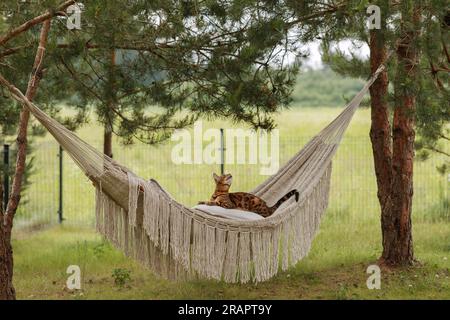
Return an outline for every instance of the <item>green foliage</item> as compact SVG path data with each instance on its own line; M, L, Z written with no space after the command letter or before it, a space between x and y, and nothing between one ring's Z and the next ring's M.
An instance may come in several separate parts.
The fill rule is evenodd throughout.
M39 38L40 24L27 32L11 40L5 45L0 48L0 73L25 93L27 86L34 60ZM62 96L68 92L62 89L65 82L60 79L55 79L52 75L55 70L49 60L44 58L44 79L41 83L34 100L47 112L57 118L62 122L71 124L71 128L75 128L85 120L83 106L78 105L81 109L77 116L70 119L58 117L59 109L57 104L63 101ZM5 0L0 3L0 31L2 35L8 30L21 24L50 8L60 5L61 1L52 1L28 2ZM6 89L1 86L0 91L0 142L1 146L6 143L11 145L9 175L12 179L15 168L16 150L13 137L16 133L22 106L11 99ZM34 171L32 154L34 139L45 134L44 128L31 117L28 141L26 169L24 177L23 190L30 185L30 178ZM56 47L57 36L50 35L49 48ZM9 49L20 49L14 54L2 56ZM0 165L0 177L5 177L5 168Z
M114 280L114 284L119 287L122 288L131 281L131 271L127 269L119 268L117 268L113 270L112 276Z
M23 33L7 42L0 50L0 73L7 79L25 93L31 72L39 39L41 25L36 25L27 32ZM60 110L57 105L62 102L74 107L82 115L85 111L86 103L76 102L69 98L68 93L72 93L65 80L54 76L56 69L51 58L51 52L56 49L60 34L58 30L63 22L58 18L53 21L53 25L50 33L47 50L47 55L44 59L44 79L40 84L34 101L46 111L56 117ZM2 18L3 29L11 29L62 3L56 0L49 0L37 2L20 2L12 0L4 0L0 5L0 14ZM0 107L3 111L0 115L0 131L3 136L15 135L21 106L9 98L8 92L2 87L0 91ZM32 130L31 134L43 133L36 122L32 122L32 127L37 130ZM1 54L9 49L19 49L13 54L2 57ZM79 123L83 123L84 117L78 117ZM61 119L63 122L67 119Z
M60 40L67 44L66 49L52 51L52 58L60 72L58 78L68 78L69 92L75 92L80 100L94 105L99 121L106 127L110 127L126 144L137 140L149 143L154 143L167 139L174 130L191 125L200 115L213 118L224 117L256 127L269 129L274 126L271 115L279 109L289 104L291 91L294 84L298 65L284 66L273 53L275 48L287 41L284 30L284 20L273 13L271 8L255 8L253 1L224 3L220 1L193 2L141 1L126 2L120 1L94 1L86 4L82 17L82 30L72 32L60 30Z
M287 36L288 11L277 1L265 1L264 6L251 1L179 1L173 2L140 0L130 2L93 0L83 6L81 30L67 30L65 17L54 18L45 57L45 76L35 100L48 112L73 129L85 123L89 110L94 110L100 122L128 143L138 140L149 143L155 143L168 138L174 130L192 124L200 115L212 118L226 117L253 127L270 129L274 127L272 115L290 103L290 95L295 82L298 64L286 65L280 57L291 51L293 40ZM24 91L32 63L39 30L38 26L9 42L4 49L24 47L13 55L2 58L0 73ZM5 17L2 27L12 27L39 14L46 8L54 6L58 1L44 1L40 6L29 2L17 5L16 1L6 0L0 7ZM11 103L3 88L0 105L11 105L1 120L4 130L14 129L19 107ZM60 118L57 106L61 102L75 109L75 116Z
M393 52L387 67L389 77L395 94L389 94L388 101L393 107L398 95L414 93L416 97L416 110L413 116L416 121L417 139L415 145L419 159L427 159L430 153L436 152L450 157L443 146L450 140L450 110L448 86L449 72L448 49L445 45L449 43L448 24L448 11L441 9L447 6L444 1L421 1L421 23L414 23L411 19L414 1L402 1L397 5L390 5L389 1L381 0L370 2L380 6L382 17L381 30L374 30L386 41L387 50ZM344 26L337 24L332 27L340 30L325 35L323 41L324 61L328 63L333 70L342 75L353 77L365 77L370 73L368 62L353 55L349 56L338 50L332 50L332 45L338 41L352 39L356 44L361 43L368 44L369 32L365 26L365 10L354 11L355 6L351 5L342 10L342 15L348 23ZM405 37L405 32L418 32L418 42L412 44L411 49L419 52L419 66L414 80L407 76L405 67L397 63L395 50L399 40ZM444 173L448 171L450 163L447 159L439 168L440 172Z
M93 247L93 253L96 258L101 259L106 253L109 248L109 247L106 241L104 241L98 244Z
M447 155L447 160L437 170L443 174L450 172L450 155L445 149L444 145L448 145L450 140L450 116L449 75L448 44L450 40L449 36L448 13L439 9L443 2L438 1L427 7L430 8L423 17L423 26L421 42L422 56L420 63L420 70L423 70L420 81L420 88L417 99L417 114L416 119L418 138L416 142L416 148L421 159L427 159L430 152L435 152Z

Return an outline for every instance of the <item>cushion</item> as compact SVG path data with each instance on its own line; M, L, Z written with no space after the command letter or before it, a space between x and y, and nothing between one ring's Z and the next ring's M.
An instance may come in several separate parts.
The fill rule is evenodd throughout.
M218 206L212 206L206 205L200 204L202 205L196 205L193 209L199 210L205 213L212 215L234 220L251 220L249 221L265 219L265 218L256 213L248 211L235 209L228 209Z

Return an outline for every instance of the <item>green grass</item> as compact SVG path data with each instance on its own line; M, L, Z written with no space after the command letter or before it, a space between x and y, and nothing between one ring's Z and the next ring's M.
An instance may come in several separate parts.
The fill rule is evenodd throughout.
M49 222L56 222L58 169L57 147L50 136L40 140L35 157L36 174L32 178L34 182L24 197L28 202L19 212L14 244L16 268L15 281L19 298L68 299L136 299L217 298L232 299L289 298L357 299L374 298L399 299L414 298L421 299L450 298L449 270L450 266L450 219L447 177L440 176L434 168L444 160L442 156L436 155L424 162L415 162L413 218L415 252L422 265L409 269L400 269L393 272L382 272L382 290L368 290L365 284L368 276L365 272L367 266L375 262L381 251L379 211L369 136L370 111L362 108L355 115L333 164L333 173L329 208L308 257L301 261L297 266L267 282L259 284L234 285L202 280L178 283L158 278L105 243L91 228L94 216L93 191L90 183L66 156L64 160L64 204L65 226L48 229L29 235L24 227L41 228ZM139 145L124 147L116 142L114 153L116 159L145 178L155 178L178 200L189 205L208 198L213 190L211 172L219 170L217 165L175 165L170 162L173 143L169 142L155 147ZM280 163L284 162L343 109L337 108L304 108L283 112L277 118L280 131ZM266 178L258 174L259 166L226 166L234 177L232 190L250 190ZM67 279L66 268L73 263L82 268L83 291L70 292L63 288ZM90 143L100 147L101 128L89 124L78 133ZM112 276L115 270L130 270L131 281L122 287L117 287ZM227 122L207 123L206 127L233 127Z
M369 224L362 227L348 226L344 229L335 227L330 218L326 218L314 243L310 254L295 267L278 275L269 281L260 284L232 285L216 281L194 280L183 282L170 281L158 277L114 249L91 230L69 227L57 227L28 236L18 236L14 243L15 255L15 284L19 299L382 299L450 299L450 246L448 242L450 235L450 225L419 223L414 226L415 252L422 265L414 268L381 272L381 290L369 290L366 286L367 275L366 270L367 266L375 262L380 252L379 225ZM68 266L73 264L81 266L82 290L74 292L65 289L65 283L68 276L65 272ZM114 284L113 272L118 269L128 270L131 278L123 287Z

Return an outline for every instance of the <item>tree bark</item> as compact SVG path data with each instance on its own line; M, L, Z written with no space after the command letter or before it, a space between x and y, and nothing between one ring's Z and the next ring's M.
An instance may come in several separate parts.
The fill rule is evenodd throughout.
M9 271L9 264L8 260L9 258L6 241L3 223L0 223L0 300L9 300L13 299L14 295L14 289ZM0 181L0 203L3 204L3 195L4 197L3 188L3 184L1 184L1 178ZM0 222L3 222L4 214L3 209L3 205L0 205Z
M416 93L418 60L419 56L416 46L418 38L418 31L414 30L414 26L420 25L420 8L414 6L411 13L402 11L402 20L401 37L398 43L396 52L398 64L394 88L395 92L395 106L393 124L393 147L392 170L392 212L385 222L383 236L383 248L382 261L388 265L397 265L401 266L413 264L414 260L411 217L412 209L413 185L413 166L415 133L414 129Z
M12 285L13 269L13 252L11 242L11 237L13 225L13 220L20 201L22 184L26 165L27 135L28 131L28 126L30 114L27 108L23 107L20 116L17 140L17 153L16 166L11 189L11 194L7 206L5 214L2 215L3 219L2 234L4 251L0 252L3 261L6 265L8 270L8 279L4 281L11 282L9 290L0 294L0 296L6 295L7 299L15 299L15 291ZM27 87L26 96L28 100L32 101L36 93L42 74L42 64L50 26L50 20L46 20L43 24L41 29L39 45L36 54L30 79ZM3 283L4 280L0 279Z
M109 124L105 124L104 131L104 136L103 153L109 157L111 158L113 157L112 148L112 131Z
M115 70L116 58L115 51L113 48L111 51L111 61L110 59L111 64L109 69L108 82L109 89L108 92L109 96L107 100L108 106L107 113L110 109L114 109L117 103L115 93ZM112 144L112 137L113 133L112 122L112 115L107 114L105 118L107 119L104 128L104 138L103 153L111 158L113 157Z
M411 265L414 261L411 218L413 189L413 166L415 134L414 130L415 102L417 78L418 51L415 47L419 33L413 28L420 25L420 10L416 6L411 12L406 11L408 6L404 6L402 14L402 25L396 52L398 65L394 82L395 98L395 105L391 137L391 127L389 117L389 107L386 100L388 95L388 79L386 71L382 73L370 89L371 99L371 115L372 123L370 132L378 190L378 197L381 209L381 222L383 251L380 259L380 263L387 266L398 266ZM371 71L374 72L379 65L386 62L387 57L384 36L384 25L381 30L372 30L370 34L370 55Z
M387 71L383 71L378 78L370 88L371 104L371 124L370 135L378 191L377 194L381 210L381 227L383 248L389 245L387 241L389 234L393 232L390 222L392 207L391 195L392 189L392 152L391 127L389 117L389 106L387 101L388 91L388 78ZM374 73L380 64L386 64L387 54L384 36L382 30L372 30L370 34L370 60L371 72Z

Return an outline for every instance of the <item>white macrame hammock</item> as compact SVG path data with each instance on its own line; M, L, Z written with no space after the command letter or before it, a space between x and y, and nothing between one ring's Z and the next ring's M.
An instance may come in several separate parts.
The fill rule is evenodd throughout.
M0 76L0 83L8 87L14 98L25 106L47 129L96 186L96 229L128 256L132 257L159 274L172 279L201 277L240 283L264 281L274 276L280 269L285 270L307 255L323 214L328 205L332 158L353 115L370 87L385 66L380 66L360 91L351 101L339 116L313 138L274 175L254 189L252 193L262 198L271 205L290 190L297 189L300 194L298 203L292 198L286 202L271 216L262 220L246 221L232 220L208 214L202 211L186 207L176 201L154 180L145 180L88 144L33 104L15 87Z

